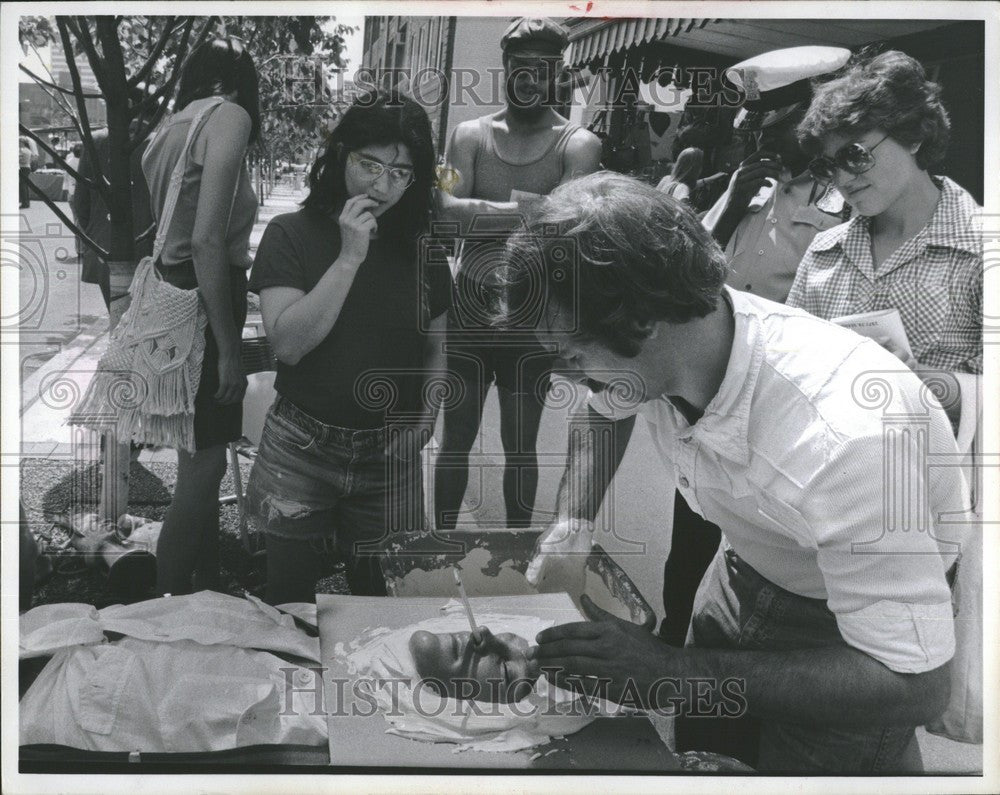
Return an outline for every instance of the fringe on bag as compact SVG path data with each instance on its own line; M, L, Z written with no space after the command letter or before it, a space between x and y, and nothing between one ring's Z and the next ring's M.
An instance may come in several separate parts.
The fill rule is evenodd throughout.
M197 290L183 290L156 278L152 258L147 257L139 264L131 286L132 303L110 336L108 349L99 362L97 371L80 404L71 417L69 423L100 432L113 431L119 441L170 447L195 452L194 411L204 353L207 318Z

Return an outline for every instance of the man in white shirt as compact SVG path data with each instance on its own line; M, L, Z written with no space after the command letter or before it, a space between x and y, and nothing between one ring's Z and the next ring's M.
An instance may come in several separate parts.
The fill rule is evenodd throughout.
M967 489L956 466L957 450L947 416L914 375L874 342L794 309L725 286L725 256L693 215L650 187L618 174L600 173L561 186L544 202L529 228L511 241L511 262L539 263L546 301L539 333L582 376L605 386L589 400L588 423L612 433L572 433L568 467L560 490L558 522L543 536L528 575L543 590L580 591L596 510L622 455L637 414L648 421L656 447L690 507L721 527L726 541L699 590L686 648L677 649L643 628L618 620L583 600L592 621L547 629L530 652L552 679L589 675L587 691L603 681L610 697L658 709L680 704L687 715L726 704L725 692L738 691L759 727L743 760L763 771L886 772L896 770L917 726L935 718L947 702L954 633L949 580L966 534Z

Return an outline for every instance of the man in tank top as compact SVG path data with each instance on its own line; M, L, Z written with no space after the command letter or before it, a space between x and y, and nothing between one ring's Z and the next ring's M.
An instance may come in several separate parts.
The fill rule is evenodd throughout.
M505 76L506 108L457 126L446 150L447 165L438 198L439 218L458 223L462 235L456 298L450 315L446 343L450 376L463 382L457 398L444 406L444 432L435 474L435 524L442 529L454 528L468 481L469 453L479 431L485 398L491 384L497 385L505 463L503 487L507 527L524 527L530 525L537 482L536 438L554 361L552 353L538 344L530 332L531 319L526 317L525 330L495 328L491 323L496 308L491 299L498 274L507 237L533 201L572 179L598 170L602 148L598 137L560 115L557 83L568 38L562 26L547 18L522 18L513 22L501 38Z

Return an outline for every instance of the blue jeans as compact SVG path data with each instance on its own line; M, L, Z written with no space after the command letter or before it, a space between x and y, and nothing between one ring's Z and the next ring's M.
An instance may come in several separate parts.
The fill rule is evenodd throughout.
M876 726L844 729L819 725L776 722L747 717L738 719L688 717L677 721L678 750L712 750L738 757L762 772L828 773L887 773L900 771L902 754L914 736L915 726ZM687 646L772 651L784 651L845 645L834 616L824 601L798 596L768 581L723 544L698 590Z
M355 595L385 595L385 584L377 561L383 544L396 533L420 531L425 527L421 458L414 448L408 457L387 453L385 428L355 430L323 424L280 396L269 411L246 490L250 511L267 537L268 573L267 599L274 605L294 601L313 601L315 582L323 575L322 564L327 553L334 552L347 563L347 583Z

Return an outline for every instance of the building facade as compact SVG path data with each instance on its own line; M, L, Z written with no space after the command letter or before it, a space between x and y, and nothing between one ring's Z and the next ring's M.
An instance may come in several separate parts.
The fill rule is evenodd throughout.
M382 86L393 85L405 91L424 106L430 118L438 154L442 153L452 131L461 122L500 110L504 107L500 37L510 22L509 17L460 17L368 16L365 23L362 69L356 82Z

